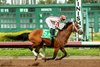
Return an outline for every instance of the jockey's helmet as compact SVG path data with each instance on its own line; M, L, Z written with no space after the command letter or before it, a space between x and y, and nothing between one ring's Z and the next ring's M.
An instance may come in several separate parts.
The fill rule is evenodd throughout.
M62 20L66 20L66 16L65 15L61 15L60 17Z

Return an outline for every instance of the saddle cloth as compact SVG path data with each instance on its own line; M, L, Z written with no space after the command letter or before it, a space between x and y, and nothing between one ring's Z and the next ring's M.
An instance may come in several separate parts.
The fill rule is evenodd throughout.
M43 29L43 32L41 37L44 38L51 38L50 30L48 29ZM57 34L57 32L55 32L55 37Z

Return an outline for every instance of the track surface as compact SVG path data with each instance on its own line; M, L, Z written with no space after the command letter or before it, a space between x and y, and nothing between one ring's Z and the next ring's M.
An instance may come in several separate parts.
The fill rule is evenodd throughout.
M65 59L57 61L53 60L52 60L45 62L43 60L39 59L38 61L34 61L34 58L32 57L16 57L18 58L12 57L4 57L0 58L0 67L100 67L100 57L99 56L97 57L92 57L88 56L90 57L85 56L87 57L81 56L83 57L69 57Z

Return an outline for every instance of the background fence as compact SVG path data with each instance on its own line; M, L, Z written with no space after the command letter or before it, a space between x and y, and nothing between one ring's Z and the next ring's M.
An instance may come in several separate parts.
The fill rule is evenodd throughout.
M70 20L71 19L75 18L75 5L73 4L51 4L49 5L23 5L25 6L21 5L1 5L0 8L0 32L16 31L25 30L27 29L32 30L36 28L41 28L46 29L48 28L46 24L45 23L45 18L49 16L49 15L60 16L62 14L63 14L67 16L67 20L66 21ZM93 31L96 32L100 32L100 5L98 4L82 4L82 8L86 8L88 9L88 13L86 14L88 14L89 26L90 27L93 27ZM84 16L83 17L83 24L85 24L86 18L84 18L88 15L84 15L84 12L82 12ZM89 31L91 31L91 30L89 27Z

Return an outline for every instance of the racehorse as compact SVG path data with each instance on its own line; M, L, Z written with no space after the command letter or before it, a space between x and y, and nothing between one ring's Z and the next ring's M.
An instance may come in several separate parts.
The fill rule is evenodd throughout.
M33 43L32 47L35 47L35 50L32 49L32 51L36 57L36 61L38 57L38 55L40 55L46 60L51 60L55 59L56 60L60 60L68 55L67 54L67 53L65 49L64 48L65 44L67 43L68 39L70 36L72 32L77 32L78 34L82 34L83 33L82 29L78 23L79 22L73 21L75 22L67 22L62 29L63 30L59 30L56 37L55 37L54 41L54 45L51 45L51 42L49 38L43 38L41 37L43 32L43 30L41 29L36 29L31 32L30 33L28 36L29 40ZM40 48L42 47L45 42L46 47L47 46L53 46L54 48L54 53L52 58L44 58L44 55L43 54L39 52ZM64 54L64 55L59 58L56 58L57 54L60 49Z

